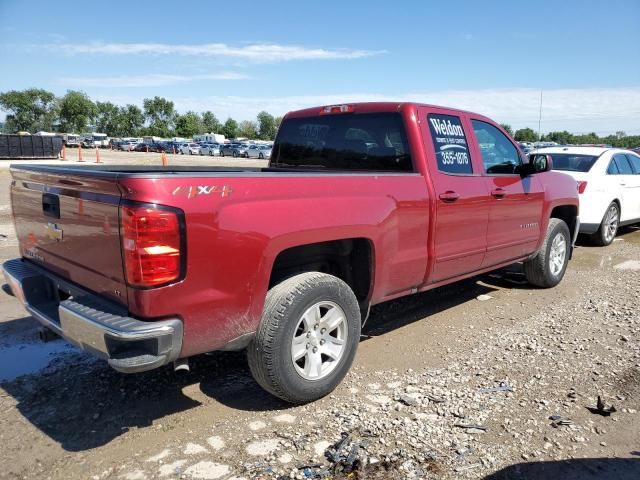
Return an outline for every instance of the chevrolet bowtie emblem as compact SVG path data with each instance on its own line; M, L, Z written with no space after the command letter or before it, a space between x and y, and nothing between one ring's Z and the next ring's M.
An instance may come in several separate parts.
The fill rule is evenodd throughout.
M47 237L48 237L53 240L60 241L62 241L63 237L63 230L60 228L54 223L49 222L45 227Z

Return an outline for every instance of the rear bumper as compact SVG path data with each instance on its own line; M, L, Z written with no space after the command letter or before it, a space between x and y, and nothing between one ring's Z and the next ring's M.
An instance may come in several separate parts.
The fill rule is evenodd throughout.
M181 320L175 319L147 322L128 317L124 309L107 301L95 294L84 290L22 259L15 259L3 263L3 270L6 281L12 292L23 304L27 311L43 325L82 349L100 358L106 359L113 368L124 373L133 373L154 369L177 359L182 348L183 328Z

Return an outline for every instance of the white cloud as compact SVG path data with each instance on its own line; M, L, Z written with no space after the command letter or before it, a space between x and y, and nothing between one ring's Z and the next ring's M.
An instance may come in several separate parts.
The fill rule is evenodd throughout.
M386 50L338 49L310 48L301 46L273 44L252 44L240 46L232 46L222 43L194 44L130 43L113 43L94 42L85 44L65 43L56 43L43 46L49 50L70 55L90 54L101 55L149 55L153 56L164 55L233 58L260 63L301 60L354 59L383 54Z
M194 110L198 111L211 110L222 120L230 116L237 120L254 119L259 111L265 110L275 115L281 115L289 111L308 107L351 102L378 101L410 101L454 107L480 113L500 122L509 123L515 128L530 127L537 131L540 91L533 89L496 89L492 90L461 90L422 92L393 95L367 93L297 96L248 97L234 96L171 97L179 111ZM640 134L640 87L628 88L607 88L547 90L543 92L542 131L567 130L573 133L586 133L592 131L602 135L614 133L618 130L624 130L628 134ZM142 97L126 96L116 97L102 93L91 97L100 100L108 100L122 104L127 103L141 104Z
M66 86L72 86L112 88L141 87L149 87L168 86L177 84L197 81L216 80L241 80L251 78L244 74L233 72L221 72L212 74L183 75L161 74L125 75L106 77L64 77L57 79L57 83Z

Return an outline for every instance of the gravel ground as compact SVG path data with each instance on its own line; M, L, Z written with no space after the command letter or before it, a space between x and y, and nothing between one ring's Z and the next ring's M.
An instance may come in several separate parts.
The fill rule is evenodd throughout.
M551 291L531 289L518 266L375 307L365 329L353 370L332 395L310 405L292 408L263 392L251 378L243 353L216 353L195 358L190 373L178 375L168 368L131 376L121 375L60 341L37 343L37 323L25 314L16 300L0 291L0 454L0 478L172 479L309 478L411 479L416 478L520 478L527 479L640 478L640 230L627 227L609 248L597 248L581 241L562 284ZM9 176L6 170L0 176L0 254L3 260L18 254L6 202ZM156 161L152 154L105 154L108 163ZM598 395L617 411L593 413L585 407L595 407Z

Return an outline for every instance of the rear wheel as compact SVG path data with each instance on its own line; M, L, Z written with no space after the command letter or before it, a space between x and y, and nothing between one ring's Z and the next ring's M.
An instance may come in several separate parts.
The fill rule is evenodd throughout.
M346 283L334 276L317 272L308 272L291 277L270 289L266 298L262 319L255 336L248 348L248 359L251 372L258 383L267 391L288 402L301 404L316 400L333 391L347 373L353 361L359 341L361 324L360 311L356 297Z
M604 216L599 229L592 237L595 243L600 246L606 246L611 244L616 236L619 224L620 213L618 205L616 202L612 202L607 209Z
M549 222L544 242L536 256L524 262L524 270L527 280L532 284L539 287L546 288L554 287L561 281L565 273L568 263L570 254L571 242L570 232L566 223L562 220L555 218L551 218Z

